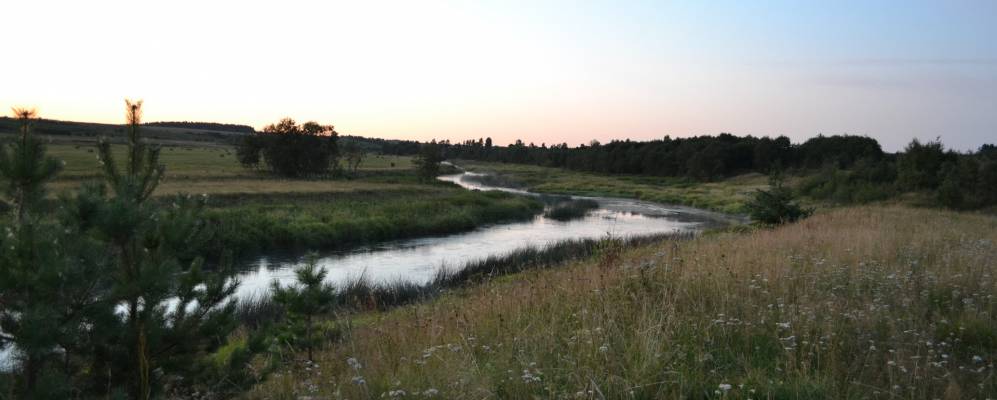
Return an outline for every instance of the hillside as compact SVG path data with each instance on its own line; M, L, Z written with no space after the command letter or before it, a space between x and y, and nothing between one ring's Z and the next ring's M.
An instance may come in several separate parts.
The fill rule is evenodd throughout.
M232 136L244 135L246 132L238 130L243 128L228 128L226 124L194 123L188 127L167 123L155 123L146 126L144 131L146 138L156 142L189 142L205 144L218 143L227 143ZM35 122L35 132L40 135L48 136L51 140L61 142L89 142L103 136L115 139L122 138L124 134L123 125L40 119ZM0 117L0 135L9 135L17 132L18 121L8 117ZM211 127L214 129L202 129L206 127ZM231 127L242 127L237 124Z

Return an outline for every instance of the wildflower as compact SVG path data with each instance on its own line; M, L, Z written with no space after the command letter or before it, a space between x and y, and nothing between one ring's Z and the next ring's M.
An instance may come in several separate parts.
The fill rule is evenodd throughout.
M732 389L732 385L730 384L722 383L718 385L718 388L724 392L726 392Z
M604 344L605 345L600 346L599 349L600 352L604 353L608 352L609 348L608 346Z
M429 388L429 389L424 390L422 394L427 397L435 396L439 394L439 392L437 389L433 388Z
M984 361L982 357L977 355L975 355L972 357L972 361L976 363L981 363Z
M790 323L788 322L781 322L776 324L778 328L783 329L789 329L790 327Z
M353 358L352 357L347 359L347 363L352 369L357 370L361 369L362 367L358 360L355 358Z

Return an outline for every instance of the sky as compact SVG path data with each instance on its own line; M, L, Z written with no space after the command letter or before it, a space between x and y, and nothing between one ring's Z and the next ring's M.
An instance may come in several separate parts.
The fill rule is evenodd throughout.
M492 137L495 142L582 143L620 139L641 140L722 133L762 136L785 135L798 142L819 134L857 134L877 138L887 151L897 151L913 138L940 139L950 148L966 151L997 140L997 1L597 1L219 1L67 1L35 0L1 3L0 111L16 106L35 107L43 118L115 123L123 122L124 98L144 99L146 121L183 120L249 124L259 128L285 117L334 125L341 134L418 140Z

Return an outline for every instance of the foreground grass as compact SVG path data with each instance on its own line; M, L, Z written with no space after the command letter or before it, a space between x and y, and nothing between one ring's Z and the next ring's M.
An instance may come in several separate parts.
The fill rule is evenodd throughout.
M656 177L629 175L604 175L527 165L462 161L457 163L472 171L494 173L500 175L500 183L517 185L538 193L551 193L590 196L604 196L630 198L668 204L678 204L732 214L743 213L745 204L753 190L766 187L768 178L760 174L750 174L732 178L718 182L696 182L681 178Z
M997 217L895 207L865 207L834 210L776 230L716 234L685 242L669 242L632 249L607 249L591 259L562 268L525 272L452 292L432 302L354 318L338 343L331 344L314 365L294 367L270 378L245 396L250 399L394 397L467 398L984 398L997 393L994 363L997 358L997 279Z

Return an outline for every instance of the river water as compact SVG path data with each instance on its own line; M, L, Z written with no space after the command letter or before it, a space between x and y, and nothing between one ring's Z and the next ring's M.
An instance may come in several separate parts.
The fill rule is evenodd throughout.
M318 263L328 271L327 279L330 283L339 284L362 277L373 282L408 281L422 284L429 281L439 268L457 268L470 261L507 253L528 246L541 246L571 239L614 237L619 238L695 230L730 222L729 216L681 206L670 206L628 199L592 197L584 197L598 201L599 207L583 218L563 222L549 219L539 215L528 221L484 226L468 232L443 236L398 240L351 250L320 253ZM265 294L275 279L285 284L294 281L294 268L302 263L304 254L269 254L243 261L237 297L246 298ZM441 176L441 180L454 183L470 190L499 190L526 195L535 195L521 190L484 185L475 180L475 173L466 172L460 174Z
M600 206L583 218L563 222L549 219L539 215L528 221L484 226L468 232L449 235L392 241L351 250L320 253L318 263L327 270L327 282L337 285L362 277L373 282L408 281L418 283L428 282L440 268L458 268L466 262L503 254L528 246L538 247L571 239L615 237L620 238L686 231L695 231L736 221L729 216L686 207L665 205L627 199L571 196L577 198L588 198L598 202ZM303 262L304 254L271 253L241 261L239 278L241 283L235 296L241 300L266 295L273 281L277 280L285 285L294 282L294 268ZM474 178L479 174L466 172L459 174L442 176L438 179L459 185L469 190L498 190L524 195L537 195L522 190L484 185ZM12 347L0 350L0 371L10 367Z

